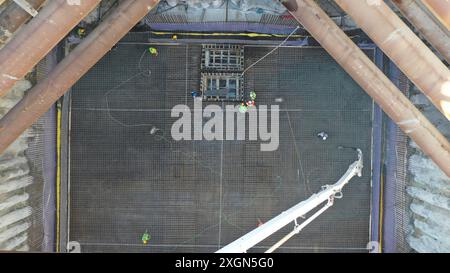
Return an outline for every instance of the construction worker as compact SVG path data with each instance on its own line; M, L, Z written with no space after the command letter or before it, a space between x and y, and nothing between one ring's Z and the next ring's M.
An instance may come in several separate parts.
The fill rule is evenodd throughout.
M251 107L255 106L255 101L254 100L250 100L246 102L247 107Z
M323 141L327 140L329 136L328 135L326 132L321 132L317 134L317 137L323 140Z
M146 245L150 239L150 235L148 234L147 229L144 234L142 236L142 241L144 245Z
M239 112L242 113L246 113L248 109L248 108L244 102L242 102L239 107Z
M151 55L156 56L154 57L158 56L158 50L154 47L149 47L149 49L148 49Z
M255 101L256 99L256 92L255 91L251 91L249 94L249 96L252 101Z
M197 91L193 90L191 93L191 96L194 98L200 97L200 93Z
M84 38L86 35L86 29L82 27L78 27L77 32L78 37L80 38Z
M176 41L178 39L177 35L173 35L172 38L172 40Z

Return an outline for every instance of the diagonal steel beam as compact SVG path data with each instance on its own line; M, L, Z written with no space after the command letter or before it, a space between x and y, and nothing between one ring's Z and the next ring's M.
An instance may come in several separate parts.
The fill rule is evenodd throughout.
M422 0L422 2L435 16L449 31L450 29L450 1L448 0Z
M38 12L33 7L27 0L13 0L13 1L30 15L33 17L37 16Z
M46 79L40 82L30 90L27 93L22 100L7 113L0 121L0 154L4 152L8 146L28 128L41 116L74 84L93 66L157 4L160 0L125 0L91 33L64 59L52 70Z
M289 5L285 5L298 22L302 24L309 32L322 46L343 68L380 106L389 117L409 136L414 140L423 151L426 154L441 168L448 177L450 177L450 143L402 93L351 40L313 0L288 0Z
M419 0L391 0L401 12L406 19L414 26L416 30L420 32L435 49L443 56L448 63L450 63L450 33L447 29L442 26L435 20L434 16L429 13L426 8L419 4Z
M421 90L442 113L450 120L450 71L441 61L388 6L384 1L378 0L372 1L350 0L334 0L364 31L417 87Z
M0 50L0 98L10 90L17 80L22 78L62 39L86 16L94 9L101 0L87 0L79 1L79 5L71 3L75 1L63 0L51 0L28 24L24 26L8 44Z
M0 47L8 41L13 35L25 22L31 18L29 14L20 7L14 3L10 3L0 14ZM36 11L43 5L46 0L28 0L28 2Z

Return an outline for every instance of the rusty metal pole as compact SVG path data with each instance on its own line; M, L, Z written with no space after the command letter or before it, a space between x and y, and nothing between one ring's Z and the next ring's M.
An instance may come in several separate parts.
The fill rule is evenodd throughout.
M445 59L450 64L450 35L448 30L441 26L429 12L427 12L426 8L419 4L417 0L392 0L392 1L408 21L414 26L416 30L420 32L430 43Z
M29 14L19 6L12 1L2 12L0 15L0 47L8 41L13 35L25 22L31 18L30 14ZM46 0L28 0L28 2L36 11L43 5Z
M449 31L450 29L450 1L448 0L422 0L422 2L436 17Z
M450 71L442 62L413 32L390 8L384 1L338 0L334 0L366 33L416 86L421 90L446 117L450 121Z
M296 18L323 47L376 102L381 106L384 111L407 135L411 137L426 154L443 170L446 175L450 177L450 144L447 140L400 91L351 40L313 0L289 0L297 3L298 7L296 10L290 10L291 14Z
M42 115L74 84L93 66L157 4L160 0L125 0L90 34L64 59L56 66L46 79L40 82L30 90L27 93L24 98L5 115L0 121L0 154L4 152L7 147L28 128Z
M28 24L23 27L7 45L0 50L0 98L9 91L16 81L22 78L62 39L86 16L96 7L101 0L86 0L80 1L80 5L71 5L76 1L60 0L51 0Z

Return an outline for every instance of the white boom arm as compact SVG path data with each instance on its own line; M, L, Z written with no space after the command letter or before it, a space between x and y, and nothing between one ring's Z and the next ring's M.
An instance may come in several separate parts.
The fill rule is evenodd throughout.
M281 245L311 222L328 208L333 205L334 198L342 198L342 188L356 175L361 176L363 165L362 152L360 149L356 149L358 153L358 160L351 164L345 174L333 185L327 185L323 186L321 191L315 194L291 208L283 212L274 218L250 232L217 251L216 253L244 253L249 249L290 223L294 221L295 225L294 230L267 251L265 252L271 252ZM297 225L297 219L304 216L309 212L321 204L326 201L328 201L326 205L315 213L301 224Z

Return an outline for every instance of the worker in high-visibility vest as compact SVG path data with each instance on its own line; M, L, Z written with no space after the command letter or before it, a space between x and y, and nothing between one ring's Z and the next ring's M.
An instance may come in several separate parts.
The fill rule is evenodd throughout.
M148 234L147 229L144 234L142 236L142 241L144 245L146 245L150 239L150 235Z
M154 57L158 56L158 50L154 47L149 47L149 49L148 49L151 55L156 56Z
M251 91L249 94L250 99L253 101L255 101L256 97L256 92L255 91Z
M77 32L78 37L80 38L84 38L86 35L86 29L82 27L78 27Z
M247 107L251 107L255 106L255 101L254 100L250 100L246 102Z
M248 109L248 108L244 102L242 102L239 107L239 112L242 113L246 113Z

